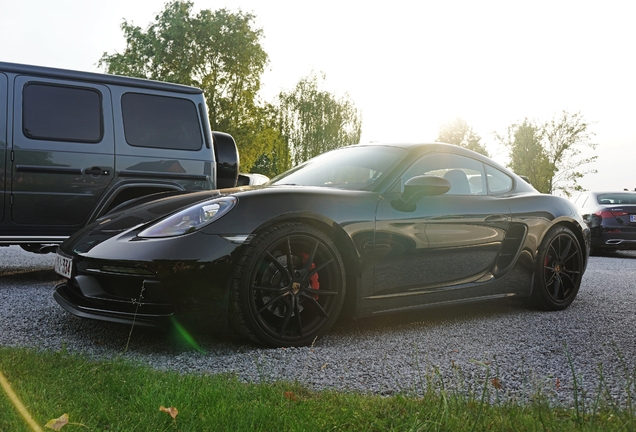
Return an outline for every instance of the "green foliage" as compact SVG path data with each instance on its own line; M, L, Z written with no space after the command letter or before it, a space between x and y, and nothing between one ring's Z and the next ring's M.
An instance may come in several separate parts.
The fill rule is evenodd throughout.
M320 89L321 82L325 80L324 74L318 75L314 73L300 80L292 91L280 93L278 97L278 127L288 146L292 163L296 165L324 152L340 147L358 143L361 135L361 120L359 111L347 95L338 99L328 92Z
M481 137L475 133L465 120L457 116L456 118L440 126L438 133L437 141L440 142L452 144L463 147L487 156L489 155L485 147L481 142Z
M276 124L277 108L272 105L268 105L266 118L269 125L275 125L264 130L269 133L269 142L272 144L268 146L269 152L262 152L256 156L255 161L251 168L251 172L265 175L271 178L289 169L292 165L290 151L286 141L282 135L280 130Z
M247 171L261 154L269 152L279 141L277 129L270 123L271 115L266 107L259 107L257 97L261 84L261 76L268 62L268 56L262 47L263 30L254 27L254 15L240 11L235 13L223 8L215 11L203 10L194 15L192 2L176 0L166 4L165 8L145 30L124 20L121 26L127 43L124 53L103 54L99 62L99 67L105 67L108 73L125 75L195 86L203 89L205 93L211 129L230 133L236 140L241 157L241 168Z
M525 118L523 122L509 126L507 132L507 136L498 138L509 148L509 152L510 159L509 166L515 173L527 176L531 183L539 192L546 193L550 193L551 189L551 180L554 176L555 168L550 162L547 154L542 144L543 140L543 133L540 128Z
M559 191L570 197L573 191L583 191L582 187L578 184L578 180L588 173L595 173L596 170L584 167L596 160L597 156L582 156L583 151L587 148L594 150L598 145L592 142L593 132L589 130L591 124L585 120L580 112L570 113L564 111L547 122L541 122L525 119L520 123L515 123L509 126L505 135L496 135L499 141L509 149L510 161L510 168L518 174L528 176L532 184L538 191L549 194Z
M585 190L577 183L584 175L598 172L594 169L590 169L583 167L597 160L597 155L582 157L582 153L585 148L595 150L598 144L591 142L595 133L589 130L590 123L585 120L580 112L570 113L564 111L543 125L545 136L545 146L549 160L555 167L555 175L551 183L551 192L560 191L571 197L571 190L578 191Z
M594 431L635 430L632 406L600 405L591 410L552 407L539 396L522 405L513 401L492 403L488 400L502 385L496 377L484 379L475 392L467 395L445 390L442 384L433 384L442 377L435 374L425 376L429 385L421 396L410 397L405 394L385 397L328 391L315 392L285 381L267 384L245 384L234 377L223 375L211 376L158 371L120 359L112 361L95 361L83 356L0 347L0 368L23 404L37 423L42 425L65 414L70 421L62 430L156 431L163 430L197 431L262 430L306 431L311 430L399 430L460 431L490 430L515 431ZM0 431L26 430L25 423L0 388ZM629 372L629 387L612 399L629 398L633 393L633 372ZM608 388L607 397L613 398Z

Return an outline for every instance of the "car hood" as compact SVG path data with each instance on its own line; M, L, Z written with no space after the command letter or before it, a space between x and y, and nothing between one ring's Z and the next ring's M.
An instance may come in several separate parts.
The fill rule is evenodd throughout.
M310 187L290 185L266 185L264 186L247 186L229 189L162 195L157 199L134 206L125 205L120 209L105 215L68 238L61 246L61 251L70 250L85 252L96 245L131 230L136 231L180 210L218 197L230 195L236 197L239 201L230 218L223 217L206 227L200 230L201 234L229 235L249 234L267 221L293 214L299 217L309 216L320 219L330 225L332 220L344 224L362 221L373 217L377 203L377 193L320 187Z

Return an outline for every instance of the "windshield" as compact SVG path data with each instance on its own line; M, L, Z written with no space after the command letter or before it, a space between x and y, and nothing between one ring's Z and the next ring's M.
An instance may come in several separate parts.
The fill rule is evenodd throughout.
M372 190L382 177L386 173L402 159L406 153L405 149L377 145L379 146L365 146L345 147L318 156L280 175L272 180L269 184L276 185L293 185L331 187L352 190Z

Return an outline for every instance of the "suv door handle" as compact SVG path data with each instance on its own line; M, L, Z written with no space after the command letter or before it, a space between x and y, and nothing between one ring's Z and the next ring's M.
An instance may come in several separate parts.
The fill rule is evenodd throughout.
M84 173L93 176L108 175L109 173L110 172L99 167L94 166L94 167L84 169Z

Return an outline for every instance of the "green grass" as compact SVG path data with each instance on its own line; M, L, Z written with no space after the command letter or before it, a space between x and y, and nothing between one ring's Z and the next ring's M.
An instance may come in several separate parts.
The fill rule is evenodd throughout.
M67 424L62 431L215 431L243 430L250 431L322 431L327 430L386 431L634 431L636 426L632 410L605 404L589 412L581 407L575 409L553 408L541 396L524 405L509 402L487 404L489 388L488 380L479 393L469 396L437 390L428 392L422 397L396 396L384 397L327 391L310 391L297 384L282 382L274 384L245 384L228 375L202 376L158 371L123 360L94 361L82 356L58 352L38 352L22 349L0 348L0 370L37 423L43 426L49 420L68 412L70 421L86 425ZM0 431L26 431L30 430L4 392L0 390ZM175 420L158 408L174 406L180 411Z

